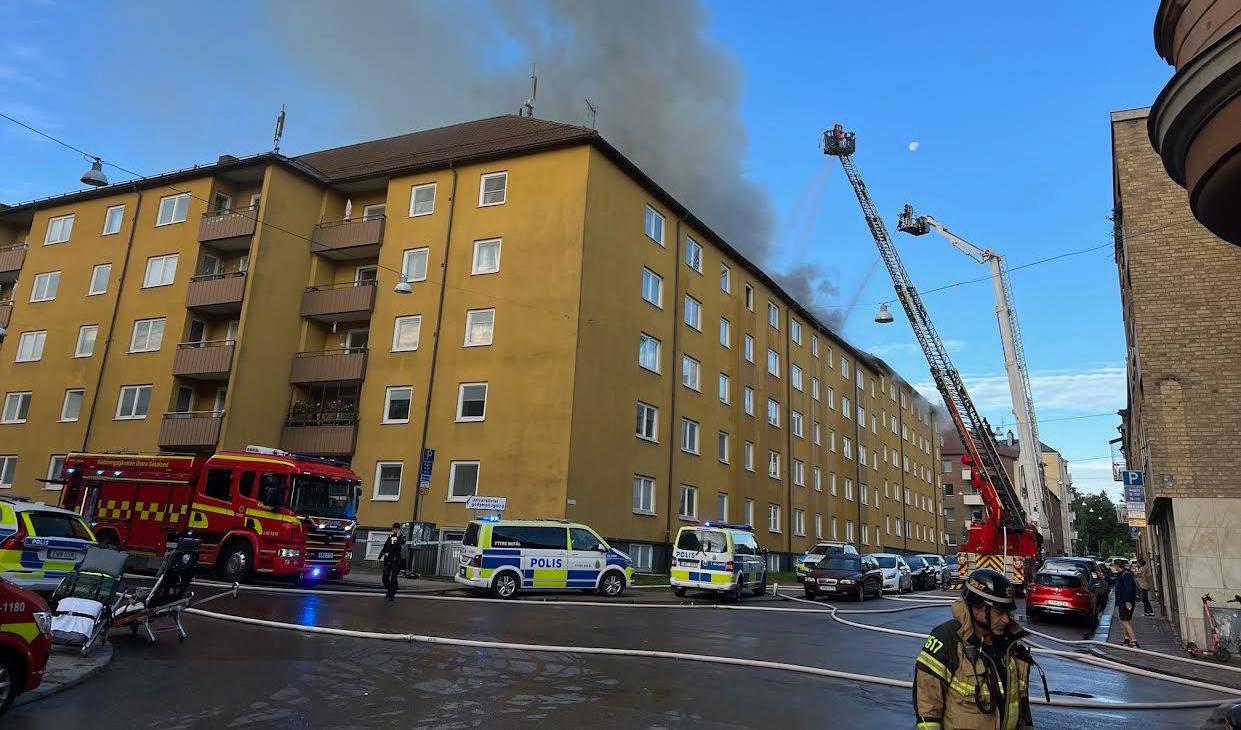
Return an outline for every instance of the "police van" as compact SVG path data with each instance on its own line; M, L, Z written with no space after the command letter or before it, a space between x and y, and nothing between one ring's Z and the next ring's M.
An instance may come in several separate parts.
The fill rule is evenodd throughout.
M634 564L628 555L611 547L591 528L583 524L559 520L499 520L482 518L471 521L465 529L460 563L454 578L455 582L474 588L483 589L500 598L511 599L522 590L555 589L581 589L612 597L619 596L632 581Z
M737 601L747 589L755 595L764 594L767 584L766 549L758 547L752 526L709 522L703 525L688 525L680 528L674 546L670 580L675 595L682 598L689 588L719 592Z

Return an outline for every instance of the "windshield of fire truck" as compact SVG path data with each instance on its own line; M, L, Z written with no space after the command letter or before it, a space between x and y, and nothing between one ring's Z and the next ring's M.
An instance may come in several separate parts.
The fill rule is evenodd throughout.
M356 513L359 492L356 482L328 479L316 476L299 475L294 478L293 494L290 507L295 513L311 516L353 519Z

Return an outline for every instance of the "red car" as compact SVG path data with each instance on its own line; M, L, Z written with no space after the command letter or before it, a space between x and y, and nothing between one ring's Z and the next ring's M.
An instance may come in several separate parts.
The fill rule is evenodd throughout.
M47 603L37 595L0 578L0 715L5 712L18 694L36 688L43 678L51 646L51 616Z
M1081 572L1070 570L1044 570L1038 572L1026 592L1026 613L1030 620L1035 620L1042 616L1053 614L1079 617L1084 619L1092 626L1098 623L1098 608L1095 596Z

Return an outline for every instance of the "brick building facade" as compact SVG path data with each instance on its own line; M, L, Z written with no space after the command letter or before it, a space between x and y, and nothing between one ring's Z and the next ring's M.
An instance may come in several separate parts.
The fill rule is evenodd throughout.
M944 531L948 541L948 552L956 552L966 537L967 527L971 520L982 520L984 509L981 495L961 478L963 466L962 457L966 450L954 428L941 430L942 443L939 468L943 494ZM1011 480L1015 477L1019 451L1010 434L1010 440L998 440L998 450L1004 467Z

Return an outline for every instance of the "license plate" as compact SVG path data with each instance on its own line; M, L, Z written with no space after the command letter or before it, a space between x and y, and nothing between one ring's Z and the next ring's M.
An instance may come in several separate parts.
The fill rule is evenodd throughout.
M1046 604L1050 606L1065 607L1069 607L1070 605L1067 601L1053 600L1047 600Z
M460 569L459 575L462 577L466 577L467 571L466 567L462 566Z
M75 560L82 554L72 550L64 550L48 549L48 559L59 560Z
M335 557L334 553L328 552L320 552L316 553L316 559L331 559Z

